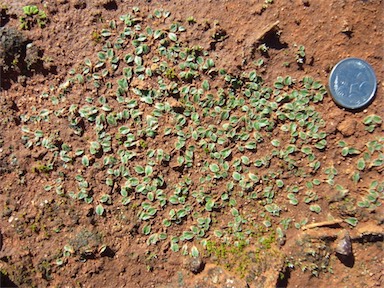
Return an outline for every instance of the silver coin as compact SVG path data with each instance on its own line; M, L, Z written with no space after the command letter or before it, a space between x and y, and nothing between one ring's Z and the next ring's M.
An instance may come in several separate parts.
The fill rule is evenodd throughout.
M346 58L335 65L330 74L329 81L329 87L331 95L336 103L341 106L348 109L357 109L362 108L367 105L373 100L377 86L377 82L375 74L371 66L364 60L357 58Z

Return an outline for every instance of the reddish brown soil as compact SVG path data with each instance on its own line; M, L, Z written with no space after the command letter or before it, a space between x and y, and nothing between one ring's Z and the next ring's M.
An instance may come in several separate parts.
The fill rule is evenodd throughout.
M330 0L324 1L302 0L277 0L263 8L264 1L258 0L231 1L209 0L184 1L178 0L165 1L58 0L47 2L45 9L50 20L45 28L34 27L22 33L44 52L44 69L18 78L0 75L7 83L1 91L0 156L0 287L133 287L283 287L384 287L383 234L384 211L382 206L369 211L355 207L356 203L373 180L383 181L383 166L365 170L358 185L350 180L356 158L341 157L338 141L343 140L364 151L367 141L383 137L384 125L377 127L373 133L368 133L362 121L368 115L375 114L384 119L384 31L384 6L382 0ZM35 168L47 159L40 148L26 149L21 140L20 115L31 113L31 107L52 109L52 103L38 97L52 85L57 87L65 81L69 69L76 67L87 57L92 58L101 47L95 38L96 32L105 27L109 21L129 12L137 5L144 14L161 8L171 12L169 23L178 21L188 28L183 40L187 46L199 45L208 50L217 67L222 67L232 74L239 74L256 66L252 63L261 57L265 63L259 71L266 83L272 86L277 76L289 75L296 80L308 75L326 83L332 67L344 57L358 57L366 60L374 68L378 81L376 99L364 111L352 112L337 107L328 94L321 103L315 104L326 122L327 148L322 154L322 167L334 166L338 170L337 182L349 190L347 201L340 200L334 187L322 184L317 192L322 210L321 214L309 213L306 204L285 207L284 214L297 221L308 217L310 223L325 221L331 216L342 219L353 216L360 220L356 227L343 223L333 226L302 231L291 226L286 232L286 243L279 243L273 238L267 251L258 253L257 259L251 257L257 247L253 243L243 251L217 255L199 250L205 266L202 272L192 273L190 258L171 251L165 242L149 248L146 243L147 237L140 232L144 225L137 220L135 208L116 204L109 206L106 218L94 214L93 206L74 201L42 188L54 182L59 172L38 173ZM39 1L0 0L0 7L7 7L6 13L11 16L4 27L18 27L22 8L27 2L43 8ZM352 238L353 258L343 262L336 256L334 249L343 230L349 231ZM278 20L278 34L264 40L270 48L266 56L257 51L262 31ZM78 246L78 253L90 253L94 256L84 260L77 256L65 258L63 265L57 265L57 259L62 258L64 245ZM63 141L71 141L73 136L67 127L68 123L63 120L50 124L52 130L60 131ZM300 68L295 61L297 45L305 45L306 61ZM86 176L94 180L93 187L105 180L97 169L89 169ZM162 173L171 182L181 176L178 171L167 166ZM72 103L80 103L86 91L73 90ZM240 203L243 213L251 215L255 211L247 201ZM224 32L226 37L212 45L212 34ZM158 147L167 147L167 140L158 138L151 145ZM316 277L311 272L311 263L321 267ZM241 270L238 262L247 257L246 271ZM223 224L229 216L219 214L218 218ZM194 16L196 23L189 25L186 18ZM284 205L287 197L277 198L277 203ZM102 254L98 252L103 244L108 247ZM212 188L216 191L223 189L219 183ZM72 171L82 171L83 166L75 166ZM160 227L160 223L153 222L151 228ZM292 259L294 268L286 268ZM309 257L309 250L314 251L314 257ZM286 185L291 184L289 178L284 180ZM256 213L254 219L260 221Z

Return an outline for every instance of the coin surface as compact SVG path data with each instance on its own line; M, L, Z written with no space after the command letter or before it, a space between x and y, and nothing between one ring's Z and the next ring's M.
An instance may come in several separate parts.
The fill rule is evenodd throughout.
M359 109L369 104L374 97L376 91L377 83L375 74L371 66L364 60L357 58L346 58L335 65L330 74L329 81L329 88L332 97L337 104L348 109Z

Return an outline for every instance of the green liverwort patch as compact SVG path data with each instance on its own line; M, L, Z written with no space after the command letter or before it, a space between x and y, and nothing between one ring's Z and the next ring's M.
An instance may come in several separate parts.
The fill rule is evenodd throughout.
M298 80L294 75L278 77L272 84L264 81L258 69L265 64L260 60L241 73L233 74L218 66L221 61L199 46L188 46L186 27L191 27L195 20L191 17L182 23L167 11L157 10L149 15L135 8L117 20L109 21L98 34L100 39L96 53L71 67L67 77L59 87L49 87L41 101L51 101L53 110L32 108L29 113L21 117L21 141L29 149L34 149L46 157L43 166L34 170L47 177L54 177L44 193L57 193L53 197L68 197L79 205L92 205L94 214L103 222L116 213L130 215L139 226L140 237L144 237L149 249L167 242L172 251L196 258L206 253L223 257L230 254L245 256L245 245L257 245L258 249L268 250L274 248L276 238L282 241L288 229L301 228L311 219L322 220L329 211L324 191L335 190L346 199L352 195L350 185L358 185L362 196L354 202L362 209L374 210L382 204L383 183L378 179L367 184L367 171L382 172L383 162L383 139L369 139L365 147L356 148L342 139L336 146L328 136L320 105L327 91L323 84L308 76ZM338 177L345 177L337 163L323 157L324 151L337 149L336 157L351 161L351 174L346 176L350 182L340 185ZM363 120L369 131L374 130L381 122L381 118L370 116ZM296 62L301 65L305 60L305 47L297 46ZM227 36L222 30L213 35L215 41L224 41ZM344 220L353 226L361 219L356 216ZM63 133L52 124L59 122L68 130ZM302 218L293 220L292 214L300 208ZM27 12L37 18L40 13L32 9ZM80 99L74 91L85 91ZM70 246L65 248L65 255L71 254ZM262 52L269 47L259 47Z

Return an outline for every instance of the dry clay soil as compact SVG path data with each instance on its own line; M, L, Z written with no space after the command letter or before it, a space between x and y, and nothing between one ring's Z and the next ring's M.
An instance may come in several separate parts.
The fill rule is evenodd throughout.
M277 254L268 253L246 271L241 271L229 263L237 257L229 254L227 260L200 250L200 257L191 262L190 257L172 252L167 245L160 243L149 249L141 232L143 225L132 220L135 216L126 206L116 205L117 212L108 212L105 217L96 216L90 205L56 196L54 191L44 191L43 187L54 180L50 173L38 173L33 167L45 159L40 150L28 149L21 142L20 115L28 114L33 105L38 111L51 105L39 97L51 85L58 86L65 81L69 70L100 50L96 32L108 26L109 21L132 11L132 7L137 6L143 15L160 8L172 12L165 24L179 22L187 28L187 46L200 45L214 57L216 67L221 67L235 75L250 69L258 58L265 61L258 71L266 83L273 85L276 77L289 75L296 80L308 75L326 84L332 67L345 57L359 57L370 63L375 71L378 82L376 96L372 104L361 111L347 111L337 106L327 93L322 102L316 104L326 123L327 147L321 154L326 164L332 162L338 172L338 183L344 183L351 199L357 199L366 192L359 188L374 180L383 181L382 169L365 170L360 186L350 181L349 160L341 156L337 143L343 140L362 150L370 138L383 136L383 123L372 133L367 132L362 122L367 115L375 114L384 118L384 71L383 66L384 48L384 5L382 0L276 0L269 4L257 0L229 1L210 0L178 1L78 0L32 1L1 0L0 4L7 9L3 16L8 15L1 25L18 28L23 5L34 4L46 11L50 22L43 29L36 26L22 33L43 52L48 68L11 79L3 72L2 81L7 81L1 90L0 207L0 253L1 287L255 287L384 287L383 249L382 242L384 216L382 206L368 212L350 211L341 204L331 211L329 197L335 191L330 188L317 190L323 212L318 215L309 211L306 205L284 211L294 219L309 218L309 223L325 221L330 214L336 218L344 215L357 217L359 222L356 228L344 222L333 226L301 231L291 226L286 232L284 243L271 243ZM311 258L317 266L324 262L328 269L322 269L317 276L297 265L288 269L283 257L307 257L299 250L312 248L298 243L300 239L308 239L314 246L318 240L325 245L317 255L326 259ZM345 261L332 252L340 231L348 231L352 237L353 253L351 261ZM87 246L97 250L83 252L83 257L75 256L66 258L62 264L57 262L68 242L81 247L81 237L86 238ZM299 45L304 45L306 55L303 65L297 65L295 56ZM56 128L63 132L62 138L71 141L64 122L58 122ZM179 177L173 168L165 171L165 177ZM263 43L270 48L266 54L256 48ZM101 244L106 244L106 250L98 253ZM220 41L212 40L216 32ZM79 98L87 96L75 91ZM192 15L195 21L186 22ZM101 181L96 173L94 181ZM251 243L247 250L253 252ZM152 223L153 229L160 224Z

